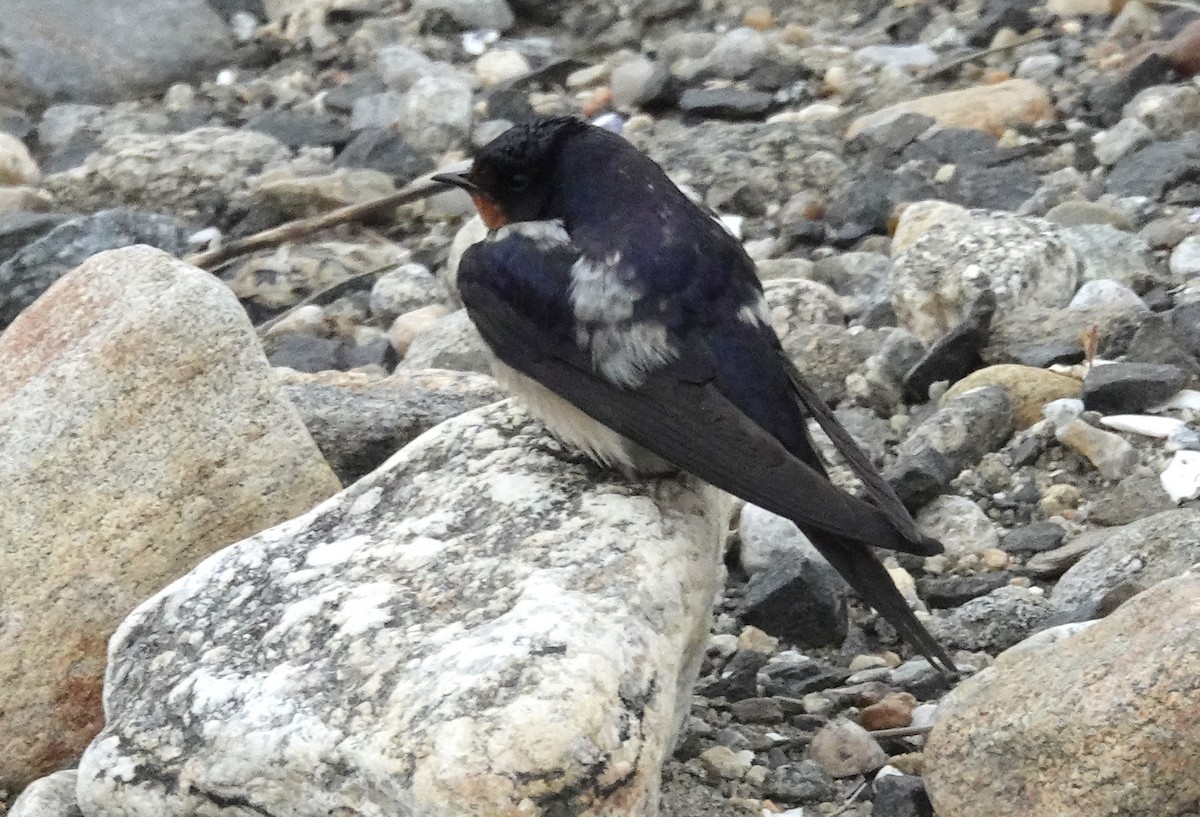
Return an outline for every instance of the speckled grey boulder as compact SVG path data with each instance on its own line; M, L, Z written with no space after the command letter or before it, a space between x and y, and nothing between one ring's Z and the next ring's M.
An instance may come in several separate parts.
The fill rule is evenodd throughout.
M56 196L60 205L90 212L123 204L202 221L224 214L231 197L246 190L249 178L270 163L286 160L292 153L282 144L266 134L216 127L207 127L179 134L130 134L111 137L81 165L46 177L45 187Z
M216 813L232 802L248 812L311 817L334 815L654 815L663 761L669 754L705 649L729 505L725 495L687 479L636 484L569 461L530 417L503 401L448 421L405 448L378 470L311 512L222 551L135 610L113 638L105 695L107 725L80 764L79 802L89 816Z
M1082 534L1075 542L1090 544L1086 554L1063 575L1051 593L1051 600L1065 608L1080 608L1103 610L1116 602L1165 580L1179 575L1200 561L1200 510L1189 508L1161 512L1121 527L1095 530Z
M969 217L934 223L907 249L895 259L892 281L892 301L899 323L929 344L962 320L965 308L985 289L991 288L997 296L999 317L1016 306L1031 303L1051 307L1065 307L1077 289L1082 269L1077 255L1048 222L999 212L972 211Z

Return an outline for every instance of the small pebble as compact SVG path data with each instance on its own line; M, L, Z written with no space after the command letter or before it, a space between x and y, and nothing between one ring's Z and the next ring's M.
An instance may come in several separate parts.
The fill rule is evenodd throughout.
M1076 486L1067 484L1050 485L1043 494L1039 502L1039 508L1044 516L1049 517L1062 515L1077 508L1082 500L1082 494Z
M757 31L765 31L773 26L775 22L775 17L770 7L766 6L753 6L744 13L742 20L743 24L748 27Z
M747 750L734 751L723 745L717 745L703 751L699 757L702 767L711 775L721 779L732 780L741 780L751 767L755 756L753 751Z
M821 765L834 779L869 773L881 767L887 760L887 755L873 737L861 726L843 718L839 718L822 727L813 738L808 749L808 758Z
M911 724L913 711L917 705L917 699L911 693L905 692L888 694L884 699L863 709L860 714L860 723L866 730L873 731L905 727Z
M755 626L746 626L739 634L737 640L738 649L750 650L762 653L771 654L775 653L779 645L779 639L769 635Z

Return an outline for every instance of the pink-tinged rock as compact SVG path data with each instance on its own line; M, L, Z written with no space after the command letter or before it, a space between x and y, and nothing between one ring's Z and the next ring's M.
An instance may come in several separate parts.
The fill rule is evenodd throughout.
M1120 814L1124 817L1157 817L1192 814L1200 797L1200 621L1200 576L1192 574L1162 582L1137 596L1088 629L1039 649L1017 646L1010 661L1006 652L992 667L971 678L947 696L925 750L925 782L938 817L992 817L999 814L1083 817Z
M0 599L0 787L18 787L75 759L102 726L101 687L108 636L136 605L218 549L307 510L341 488L289 402L282 397L247 317L232 292L211 275L145 246L100 253L61 279L0 335L0 562L7 578Z
M1053 120L1055 116L1053 104L1047 91L1035 82L1025 79L1012 79L992 85L983 85L921 97L892 105L861 117L852 122L846 134L847 140L859 134L887 124L905 113L916 113L931 117L941 126L977 129L998 136L1010 127Z

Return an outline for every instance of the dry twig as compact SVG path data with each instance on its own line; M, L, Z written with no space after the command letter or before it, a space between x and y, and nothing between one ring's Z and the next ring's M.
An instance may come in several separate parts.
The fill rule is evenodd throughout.
M254 251L275 247L329 228L383 214L405 204L425 198L448 189L444 184L432 181L432 173L415 180L393 194L365 202L344 207L310 218L293 221L228 243L213 249L187 256L182 260L203 269L211 270L231 259ZM435 173L456 172L465 169L470 163L440 169Z

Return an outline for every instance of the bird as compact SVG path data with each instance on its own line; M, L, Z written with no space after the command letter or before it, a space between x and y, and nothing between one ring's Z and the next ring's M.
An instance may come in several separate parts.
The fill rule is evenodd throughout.
M568 116L538 118L511 127L478 150L468 170L434 175L434 181L466 190L489 233L462 254L456 280L462 302L491 354L497 380L542 420L553 434L602 465L638 475L683 471L793 522L855 591L943 674L958 671L946 650L918 620L871 548L875 546L925 556L943 552L940 542L921 533L894 491L789 359L772 327L757 270L738 239L671 181L664 170L621 135ZM862 498L834 486L808 431L811 416L862 483Z

